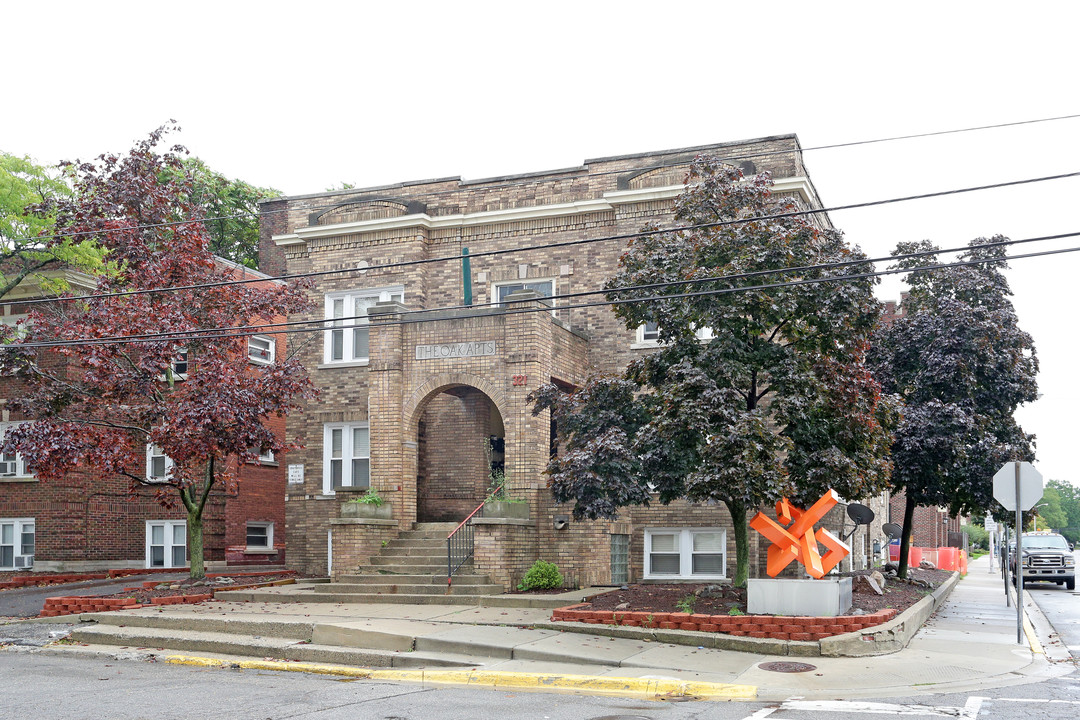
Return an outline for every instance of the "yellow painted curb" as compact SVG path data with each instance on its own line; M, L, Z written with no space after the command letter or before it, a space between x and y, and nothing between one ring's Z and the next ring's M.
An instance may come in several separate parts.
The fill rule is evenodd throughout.
M236 667L244 669L303 672L373 680L426 683L490 688L628 696L643 698L688 697L715 700L751 700L756 698L757 686L685 681L670 679L654 679L471 670L405 670L354 668L316 663L253 660L239 660L231 661L193 656L173 655L163 658L166 663L204 667Z
M1025 610L1023 617L1023 629L1032 652L1038 654L1046 655L1044 651Z

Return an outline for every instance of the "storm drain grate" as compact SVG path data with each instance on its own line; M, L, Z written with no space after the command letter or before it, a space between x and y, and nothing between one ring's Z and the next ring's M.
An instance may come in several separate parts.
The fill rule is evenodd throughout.
M790 673L796 673L812 671L818 669L814 665L796 662L769 662L759 664L758 667L763 670L775 672Z

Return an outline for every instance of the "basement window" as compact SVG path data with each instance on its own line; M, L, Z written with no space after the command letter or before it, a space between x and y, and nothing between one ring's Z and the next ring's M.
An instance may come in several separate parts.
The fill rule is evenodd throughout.
M273 522L248 522L246 526L246 545L248 551L255 550L268 550L273 548Z

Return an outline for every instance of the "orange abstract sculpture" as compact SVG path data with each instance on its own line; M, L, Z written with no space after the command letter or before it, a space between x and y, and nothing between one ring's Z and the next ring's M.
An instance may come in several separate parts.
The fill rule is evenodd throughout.
M822 529L815 531L813 525L839 502L839 497L835 491L830 490L805 512L791 505L786 497L775 504L778 523L759 511L748 524L773 543L768 549L767 574L775 578L792 560L798 560L812 578L820 579L850 553L850 547L828 530ZM827 552L821 556L818 547L819 542L827 548Z

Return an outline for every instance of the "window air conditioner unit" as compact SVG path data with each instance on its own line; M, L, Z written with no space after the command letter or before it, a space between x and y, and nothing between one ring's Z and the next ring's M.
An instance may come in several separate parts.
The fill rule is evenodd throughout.
M33 567L34 560L34 556L16 556L14 559L14 568L29 568Z

